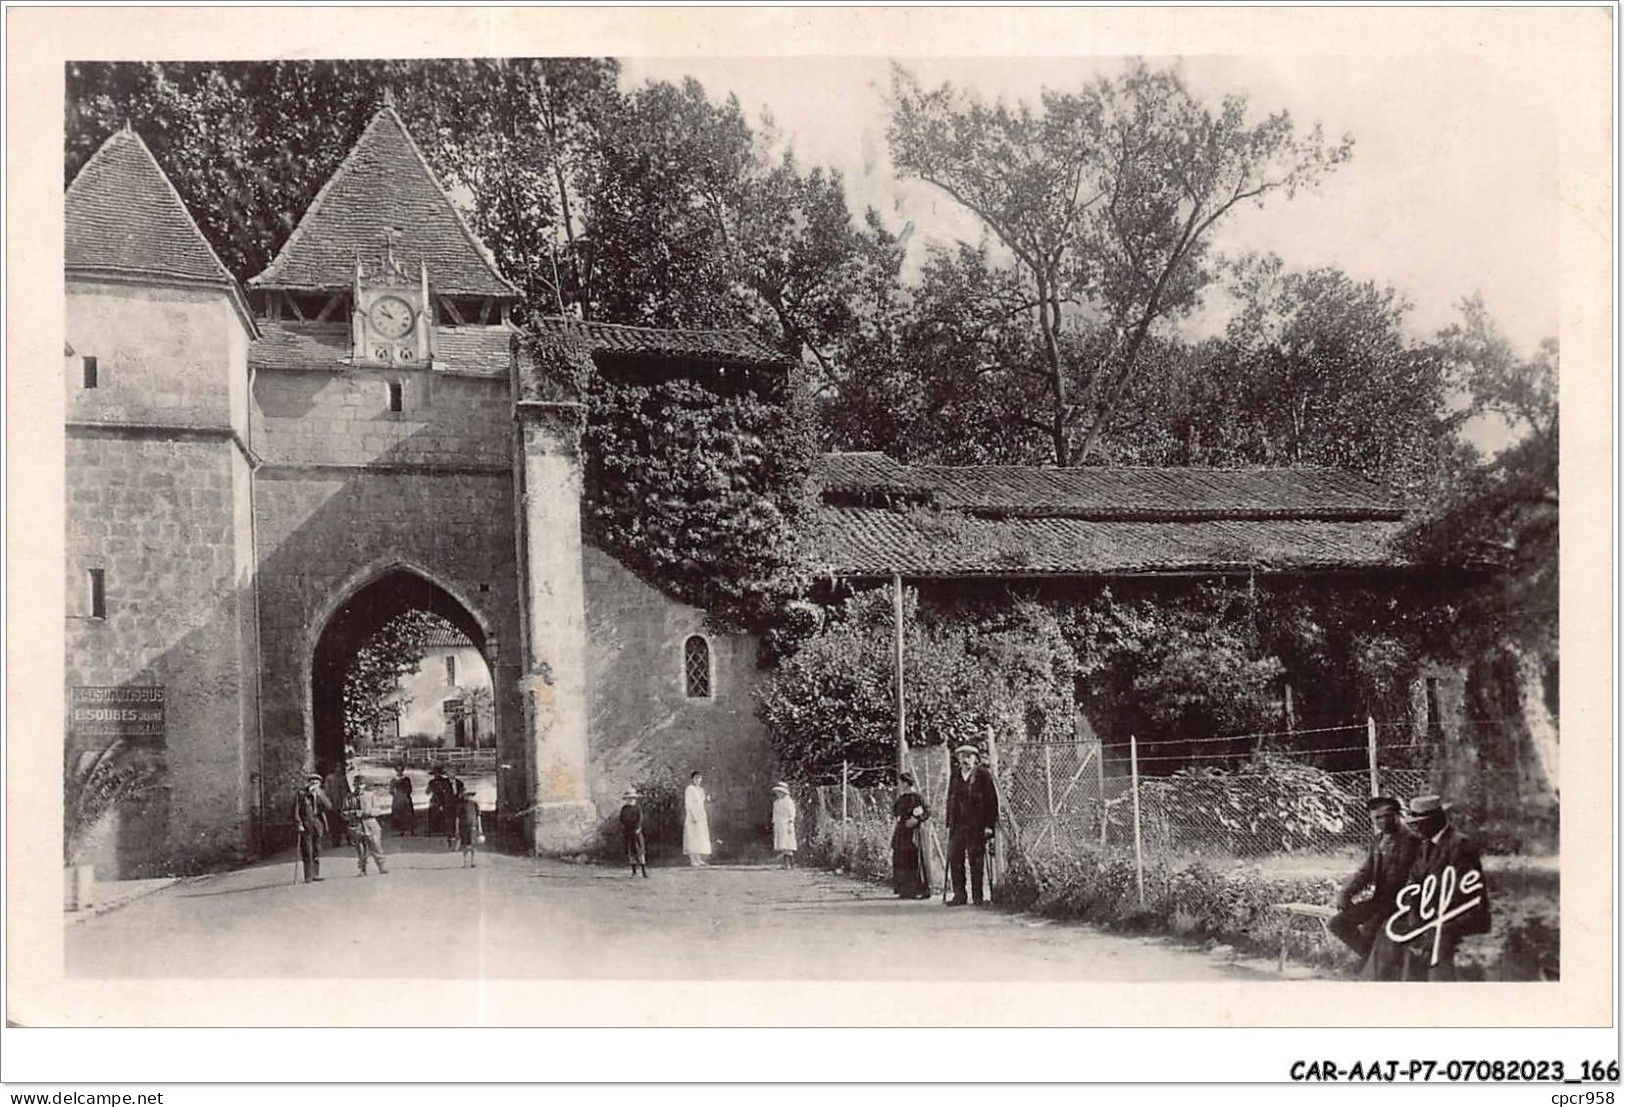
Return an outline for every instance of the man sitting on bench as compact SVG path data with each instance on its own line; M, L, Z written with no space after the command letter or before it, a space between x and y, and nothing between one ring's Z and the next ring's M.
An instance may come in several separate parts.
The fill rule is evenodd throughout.
M1383 934L1384 923L1395 909L1397 894L1406 885L1419 842L1402 824L1400 801L1379 795L1369 801L1368 808L1375 837L1362 866L1344 883L1337 896L1338 913L1326 923L1328 930L1352 949L1362 960L1364 979L1399 980L1403 967L1403 951ZM1372 888L1372 896L1356 905L1353 898L1367 888Z

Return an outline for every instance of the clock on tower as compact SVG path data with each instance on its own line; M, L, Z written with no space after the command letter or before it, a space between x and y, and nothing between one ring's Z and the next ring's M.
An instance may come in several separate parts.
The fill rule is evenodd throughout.
M392 231L388 237L383 265L370 273L357 256L353 294L354 309L352 317L352 360L355 364L400 367L428 367L432 360L433 322L426 267L420 262L417 280L411 279L404 266L394 255L394 242L398 232Z

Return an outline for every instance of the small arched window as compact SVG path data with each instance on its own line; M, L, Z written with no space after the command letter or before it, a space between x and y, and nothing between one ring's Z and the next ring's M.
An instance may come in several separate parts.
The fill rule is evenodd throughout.
M707 641L699 635L689 636L684 645L684 670L687 696L691 698L708 698L712 695L711 688L710 651Z

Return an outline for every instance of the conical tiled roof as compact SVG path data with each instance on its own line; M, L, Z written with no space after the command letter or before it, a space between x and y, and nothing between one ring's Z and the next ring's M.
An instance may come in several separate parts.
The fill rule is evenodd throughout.
M127 128L112 135L83 166L65 193L65 266L71 272L137 278L210 283L236 289L236 282L207 242L174 187L140 137Z
M519 291L501 275L489 253L467 225L437 180L397 112L388 102L374 117L332 178L323 187L286 243L266 269L248 282L255 288L316 289L348 288L353 281L357 256L375 265L393 228L398 232L393 248L395 257L414 273L420 260L427 266L430 281L441 294L516 298Z

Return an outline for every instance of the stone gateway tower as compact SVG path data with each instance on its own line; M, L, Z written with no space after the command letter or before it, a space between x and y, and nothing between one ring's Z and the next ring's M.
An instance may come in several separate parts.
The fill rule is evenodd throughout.
M581 398L535 360L510 319L519 295L453 205L392 105L386 101L271 263L240 292L137 135L113 136L68 189L69 592L84 601L68 613L69 699L76 704L160 696L142 743L163 757L139 823L97 856L108 872L160 871L273 849L289 839L291 791L303 771L334 772L346 760L342 680L358 649L400 613L416 609L443 617L478 649L492 673L499 820L511 843L571 851L589 842L627 784L702 768L714 784L720 826L746 825L769 777L766 743L750 707L755 646L747 637L711 633L702 612L669 598L581 540ZM545 320L544 342L605 372L682 373L714 362L782 376L780 355L744 333L678 332ZM139 736L84 722L70 736L69 755Z

